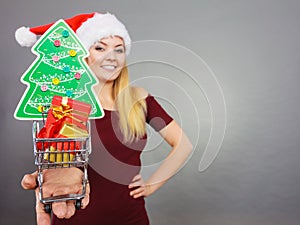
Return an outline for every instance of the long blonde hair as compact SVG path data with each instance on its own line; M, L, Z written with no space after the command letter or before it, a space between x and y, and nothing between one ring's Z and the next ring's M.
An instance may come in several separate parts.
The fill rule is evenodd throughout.
M146 118L146 114L147 108L145 99L141 99L141 97L134 88L129 86L129 80L128 69L126 65L121 71L119 77L114 81L113 90L113 95L115 99L116 105L119 115L119 122L120 128L124 136L124 142L132 142L137 139L141 138L145 135L146 131L146 123L145 125Z

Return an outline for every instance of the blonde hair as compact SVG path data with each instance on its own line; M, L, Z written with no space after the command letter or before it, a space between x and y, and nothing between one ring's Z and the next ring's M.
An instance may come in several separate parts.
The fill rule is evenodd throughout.
M119 115L119 122L120 128L124 136L124 142L132 142L137 139L141 138L145 135L146 131L146 123L145 125L147 108L145 99L141 99L139 94L135 88L129 86L129 80L128 69L126 65L121 71L119 77L114 81L113 90L113 95L115 99L116 105Z

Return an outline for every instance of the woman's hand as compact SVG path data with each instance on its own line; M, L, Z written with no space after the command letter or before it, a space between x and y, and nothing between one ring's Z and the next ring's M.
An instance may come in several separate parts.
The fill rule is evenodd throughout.
M81 170L77 168L60 168L56 169L49 169L43 171L43 197L48 197L67 194L77 194L82 192L82 180L83 174ZM38 225L50 225L50 214L46 213L43 205L39 200L39 188L36 188L37 171L33 173L25 175L21 183L22 187L27 190L31 189L35 189L36 197L36 217ZM65 202L56 202L52 203L52 210L55 215L59 218L69 218L75 214L75 208L74 201L69 201ZM82 202L82 208L84 208L88 205L89 201L89 196L90 188L87 184L86 190L86 194Z
M146 197L152 194L151 186L147 184L143 181L142 176L139 174L133 178L132 183L129 184L128 188L130 189L135 188L134 190L130 191L130 196L132 196L134 198L138 198L143 196Z

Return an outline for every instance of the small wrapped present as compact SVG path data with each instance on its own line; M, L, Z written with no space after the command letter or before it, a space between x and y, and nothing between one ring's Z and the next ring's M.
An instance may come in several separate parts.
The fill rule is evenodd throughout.
M52 108L54 117L55 117L59 119L66 116L71 115L71 117L78 119L78 121L86 122L88 119L89 115L91 111L91 105L90 105L86 103L74 100L67 97L55 96L54 96L52 100L51 107Z

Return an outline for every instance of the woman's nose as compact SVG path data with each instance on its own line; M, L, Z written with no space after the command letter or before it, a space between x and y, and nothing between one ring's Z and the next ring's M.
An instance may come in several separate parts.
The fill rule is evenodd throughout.
M115 51L113 50L111 50L107 52L106 56L106 60L115 60L116 58Z

